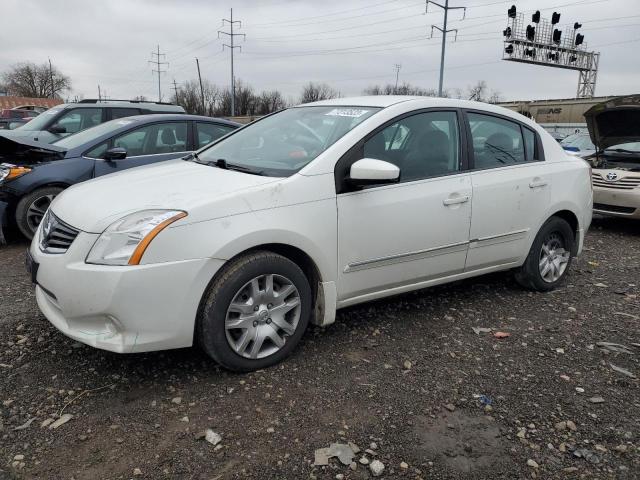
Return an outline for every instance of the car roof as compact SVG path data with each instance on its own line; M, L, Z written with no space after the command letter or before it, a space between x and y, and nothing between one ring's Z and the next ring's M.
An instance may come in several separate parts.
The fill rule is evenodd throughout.
M158 121L199 121L212 122L226 125L240 127L240 123L235 122L221 118L187 114L179 114L157 113L159 114L135 115L137 116L123 117L115 120L121 120L125 119L130 120L134 120L140 122L149 122L147 123Z
M111 107L122 108L143 108L147 110L170 111L180 112L184 111L183 107L174 104L136 101L114 101L92 102L86 101L88 102L66 103L58 105L50 108L60 108L64 109L71 108L107 108Z
M439 97L415 96L385 95L373 95L369 96L348 97L325 100L299 105L296 107L317 106L356 107L371 107L388 108L396 105L403 104L408 112L412 108L456 108L473 109L490 113L494 113L509 117L526 124L536 129L540 129L539 125L530 119L512 110L497 105L474 101Z

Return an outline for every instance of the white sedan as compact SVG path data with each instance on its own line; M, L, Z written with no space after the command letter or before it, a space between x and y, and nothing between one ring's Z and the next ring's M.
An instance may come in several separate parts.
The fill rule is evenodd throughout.
M574 256L579 254L591 220L592 200L590 169L584 161L567 155L550 135L527 118L500 107L472 102L437 98L382 96L335 99L290 108L243 127L189 157L118 173L73 186L55 199L36 233L27 257L40 310L63 334L84 343L115 352L138 352L191 346L195 341L223 367L244 372L272 365L290 354L310 324L331 325L339 308L490 272L513 270L517 281L528 288L546 292L562 282Z

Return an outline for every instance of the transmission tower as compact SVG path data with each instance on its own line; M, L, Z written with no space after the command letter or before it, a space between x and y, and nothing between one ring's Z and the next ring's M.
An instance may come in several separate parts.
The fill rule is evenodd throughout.
M153 64L157 67L154 69L152 69L152 73L157 73L158 79L158 102L162 102L161 85L161 74L166 72L166 70L162 70L162 65L169 65L168 62L161 61L161 57L162 58L166 57L166 55L160 53L160 48L158 44L157 48L157 52L151 52L152 60L149 60L149 63Z
M230 45L223 43L223 51L225 46L230 49L231 67L231 116L235 116L235 88L234 65L234 49L238 47L241 51L241 46L234 45L234 38L237 36L242 36L244 41L247 35L243 34L234 33L234 25L237 24L241 27L241 21L233 20L233 10L231 7L230 12L230 19L223 19L222 22L224 27L226 21L229 24L230 32L218 30L218 39L222 33L222 35L227 35L230 40Z
M399 77L399 72L401 68L401 64L394 64L394 68L396 72L396 79L395 83L394 94L397 94L398 83Z
M448 11L451 10L463 9L463 20L466 14L466 7L450 7L448 4L449 0L445 0L445 4L442 5L432 0L426 0L426 6L425 13L428 9L428 5L431 3L443 9L444 15L443 27L441 28L435 25L431 25L431 36L433 36L433 30L436 29L442 33L442 40L441 55L440 68L439 81L438 96L442 97L443 89L443 79L445 56L446 37L447 33L454 31L456 32L456 40L457 38L457 29L447 29Z

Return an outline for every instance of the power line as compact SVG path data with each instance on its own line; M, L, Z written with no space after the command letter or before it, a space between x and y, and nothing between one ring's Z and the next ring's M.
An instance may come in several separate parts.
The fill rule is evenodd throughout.
M158 77L158 102L162 102L161 87L161 73L165 73L167 71L162 69L162 65L169 65L169 63L161 61L160 59L166 57L166 54L161 54L159 44L157 47L157 53L153 52L151 54L153 59L155 56L155 60L149 60L148 62L156 65L156 69L152 69L152 73L157 73Z
M235 88L234 65L234 48L241 48L241 46L234 46L234 40L236 36L242 36L245 40L247 35L234 33L234 25L237 24L241 27L241 21L233 21L233 10L231 7L230 12L230 19L222 19L223 25L227 22L229 24L230 32L218 30L218 38L220 34L227 35L230 40L230 45L223 43L223 50L225 46L230 49L231 67L231 116L235 116Z

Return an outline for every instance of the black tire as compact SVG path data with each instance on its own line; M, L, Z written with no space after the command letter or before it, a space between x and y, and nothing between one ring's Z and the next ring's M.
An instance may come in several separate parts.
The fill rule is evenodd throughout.
M256 251L233 260L218 273L209 286L203 297L196 322L196 333L197 341L206 353L224 368L239 372L246 372L261 369L276 364L288 356L294 349L303 335L308 325L311 313L312 295L310 284L300 267L285 257L269 251ZM249 282L259 275L283 275L297 288L300 298L300 316L295 331L287 337L285 343L278 351L263 358L247 358L237 353L228 342L225 327L227 311L236 294Z
M65 189L58 187L50 186L37 189L25 196L21 198L17 204L15 217L17 226L23 235L30 240L33 238L37 225L44 215L44 210L38 205L48 205L52 199ZM32 205L42 211L41 212L40 220L36 221L37 216L28 210Z
M575 237L572 229L565 219L553 216L542 226L535 239L524 263L515 273L516 281L525 288L537 291L549 291L555 288L562 283L570 267L575 251ZM543 249L543 245L549 238L554 238L557 242L562 243L562 248L568 252L569 256L566 266L558 279L554 281L545 280L542 275L540 269L540 262Z

